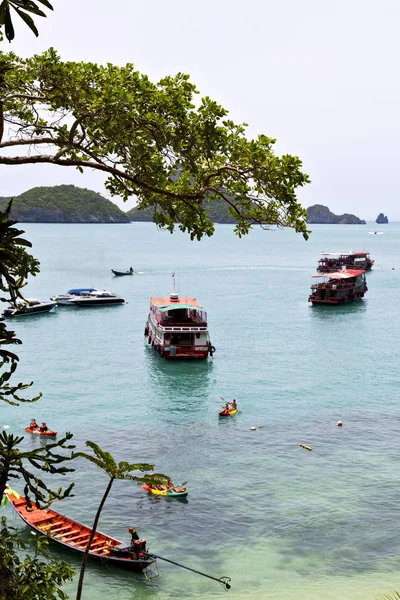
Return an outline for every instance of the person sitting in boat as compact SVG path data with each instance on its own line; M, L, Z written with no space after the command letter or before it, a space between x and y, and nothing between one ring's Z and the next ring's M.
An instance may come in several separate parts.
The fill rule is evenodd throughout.
M176 492L178 491L174 484L173 483L169 478L167 482L166 488L168 492Z
M230 404L231 406L231 410L237 410L237 404L235 399L233 399L233 401L227 404Z
M45 432L49 431L48 426L47 428L46 422L42 422L42 424L39 429L40 429L40 432Z
M226 404L222 406L223 410L228 411L229 413L230 409L230 403L228 402L226 402Z
M39 425L37 423L35 419L31 419L31 421L29 427L30 429L35 430L39 429Z
M134 559L139 558L142 553L146 551L146 541L140 538L138 534L136 529L132 527L127 528L127 532L131 534L131 542L129 547L129 551L131 552Z

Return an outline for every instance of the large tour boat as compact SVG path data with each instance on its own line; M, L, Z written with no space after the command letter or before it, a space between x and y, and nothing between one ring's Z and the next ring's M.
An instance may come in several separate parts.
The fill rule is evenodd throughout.
M215 350L210 341L207 323L207 314L196 298L181 297L176 293L172 293L169 298L163 297L151 297L150 302L150 309L144 333L146 341L163 357L173 359L205 359L213 354Z
M344 266L348 269L362 269L366 271L371 269L375 261L370 258L370 252L361 251L363 252L324 253L322 254L319 260L317 270L319 272L335 272L339 270Z
M344 302L357 300L362 298L367 290L365 271L361 269L342 269L341 271L323 274L317 274L313 276L309 301L313 304L324 304L335 305L344 303Z

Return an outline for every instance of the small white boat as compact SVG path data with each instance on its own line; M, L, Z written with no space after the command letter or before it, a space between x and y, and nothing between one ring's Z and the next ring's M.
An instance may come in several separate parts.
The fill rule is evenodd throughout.
M80 297L85 296L93 292L98 292L97 288L90 287L85 288L75 288L71 289L65 294L60 295L52 297L51 300L57 302L57 304L65 306L71 306L70 300L76 297Z
M17 299L16 304L10 304L2 313L4 317L17 317L40 314L47 313L54 309L58 303L55 301L51 301L43 302L40 300L33 298L26 298L25 301L21 299Z
M71 298L68 302L73 305L80 307L102 306L109 305L122 304L126 301L121 297L108 290L96 290L85 295L75 296Z

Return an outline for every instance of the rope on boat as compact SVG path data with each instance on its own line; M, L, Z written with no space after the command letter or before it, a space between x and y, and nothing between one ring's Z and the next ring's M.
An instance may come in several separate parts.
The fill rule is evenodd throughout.
M176 562L166 558L162 557L159 555L151 553L152 554L148 554L149 557L153 557L164 561L192 572L211 579L218 582L227 590L231 589L231 578L227 577L223 577L217 578L209 575Z

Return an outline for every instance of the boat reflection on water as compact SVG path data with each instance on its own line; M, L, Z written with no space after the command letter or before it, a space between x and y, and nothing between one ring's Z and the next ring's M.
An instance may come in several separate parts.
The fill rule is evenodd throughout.
M368 304L368 300L364 298L363 302L355 302L338 305L335 306L334 311L330 305L319 305L317 310L310 310L309 315L312 320L321 321L325 322L330 321L338 323L343 321L345 322L353 320L356 315L362 315L367 313ZM310 307L310 309L314 307Z
M153 391L153 401L148 408L160 414L183 413L192 412L203 413L207 406L209 397L215 394L213 373L214 365L212 361L161 361L155 353L146 349L147 358L146 363L148 367L147 372L147 384Z

